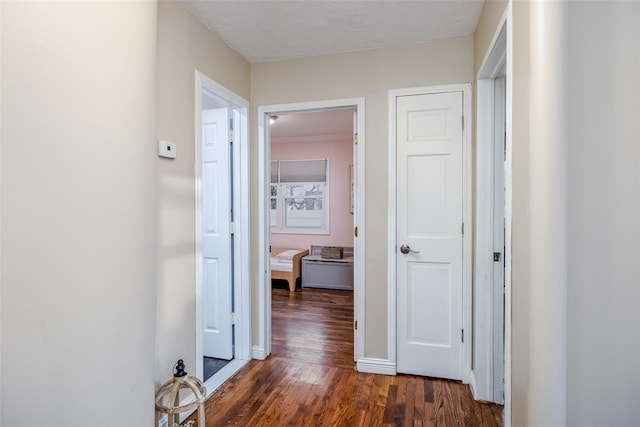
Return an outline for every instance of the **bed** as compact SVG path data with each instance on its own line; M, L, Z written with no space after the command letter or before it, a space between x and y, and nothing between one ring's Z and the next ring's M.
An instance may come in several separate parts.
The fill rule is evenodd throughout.
M303 257L309 254L309 250L286 248L271 248L271 278L285 280L288 282L289 290L294 293L296 286L296 280L301 277L301 261Z

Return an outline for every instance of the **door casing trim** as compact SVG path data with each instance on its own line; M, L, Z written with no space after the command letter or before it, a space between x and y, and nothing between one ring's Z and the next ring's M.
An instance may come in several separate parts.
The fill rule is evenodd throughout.
M275 115L298 112L309 112L343 108L354 108L357 112L357 125L358 141L355 149L354 168L356 188L354 204L354 227L358 227L358 238L354 237L354 320L358 322L358 329L354 331L356 363L364 354L365 318L364 285L366 236L365 231L365 146L366 142L365 129L365 97L351 98L267 105L259 106L257 118L258 146L258 266L257 274L258 296L257 308L258 313L257 326L258 343L253 346L253 356L257 359L265 359L271 352L271 299L270 267L268 250L270 233L268 219L269 212L267 190L270 179L270 151L267 118L270 113Z
M388 131L388 250L387 254L388 264L387 294L388 300L388 349L389 361L394 365L397 374L397 288L396 279L397 275L396 254L397 241L396 224L397 219L396 212L397 206L396 171L396 98L400 96L431 94L447 92L462 92L463 100L464 127L463 132L463 214L464 230L463 241L462 282L462 321L464 332L464 340L462 344L462 382L469 383L471 367L472 317L472 238L473 233L472 214L472 175L471 171L472 161L471 139L472 131L472 98L471 83L394 89L388 91Z

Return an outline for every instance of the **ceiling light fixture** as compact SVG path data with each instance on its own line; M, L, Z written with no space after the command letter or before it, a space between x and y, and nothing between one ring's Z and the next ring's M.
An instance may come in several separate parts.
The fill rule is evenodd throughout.
M270 117L269 115L269 119L270 125L273 125L278 118L279 117L275 115L271 115Z

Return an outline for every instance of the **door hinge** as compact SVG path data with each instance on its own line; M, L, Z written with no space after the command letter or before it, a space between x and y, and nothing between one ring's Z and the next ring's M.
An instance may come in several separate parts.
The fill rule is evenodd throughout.
M354 330L357 330L358 328L358 321L356 321L358 320L354 321Z
M465 128L465 121L464 116L461 116L461 129L464 130Z
M358 237L358 227L356 226L354 230L354 236L357 237Z
M504 158L505 163L507 159L507 149L506 145L507 135L506 129L505 128L503 143L504 142L503 146Z
M461 342L464 342L464 329L461 329Z
M358 142L358 133L354 133L353 140L355 145L356 144L357 146Z
M462 223L461 226L461 235L464 236L464 223Z
M233 235L235 234L235 224L236 223L232 222L230 224L230 234Z
M229 130L229 142L233 142L234 140L234 132L233 130Z
M231 324L234 325L236 324L236 317L235 312L232 312L231 315Z

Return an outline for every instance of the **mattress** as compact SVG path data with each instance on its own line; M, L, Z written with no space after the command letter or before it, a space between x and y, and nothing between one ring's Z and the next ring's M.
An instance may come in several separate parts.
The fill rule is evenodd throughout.
M282 271L290 272L293 271L293 260L289 260L280 258L276 256L277 257L271 257L271 270Z

